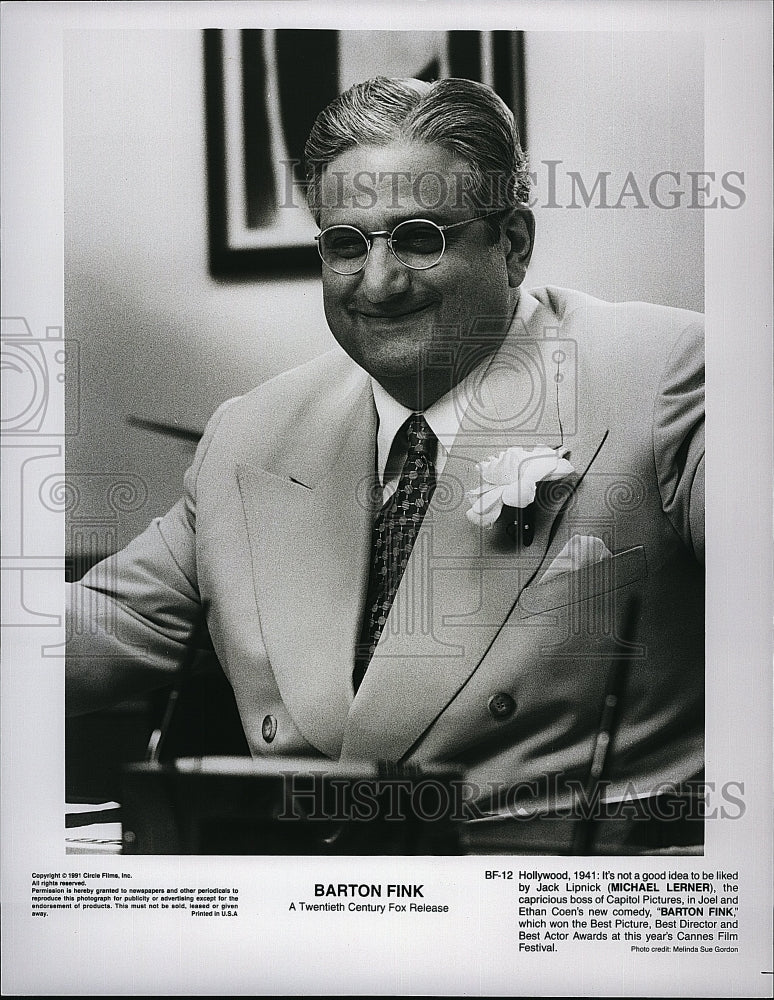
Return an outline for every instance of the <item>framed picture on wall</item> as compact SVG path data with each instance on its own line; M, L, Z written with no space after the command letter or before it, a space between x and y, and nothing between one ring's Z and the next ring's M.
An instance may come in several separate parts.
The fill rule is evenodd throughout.
M217 278L255 277L268 273L297 273L313 271L320 265L313 240L317 229L306 204L302 158L305 141L318 112L353 83L378 75L430 80L459 76L490 84L513 110L524 143L523 50L521 31L348 31L322 30L206 29L204 35L208 182L209 260L211 274Z

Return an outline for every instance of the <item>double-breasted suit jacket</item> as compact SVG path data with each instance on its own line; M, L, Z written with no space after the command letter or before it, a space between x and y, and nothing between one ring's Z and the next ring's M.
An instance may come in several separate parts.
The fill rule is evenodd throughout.
M369 377L338 349L223 405L210 422L186 478L184 498L111 561L95 568L73 589L72 615L89 614L92 634L71 640L69 654L76 673L129 686L166 680L179 663L195 621L204 616L215 653L232 686L251 751L256 754L461 764L486 800L494 788L582 777L592 752L611 663L621 649L621 615L629 594L638 596L640 612L628 650L631 660L607 773L614 786L649 795L660 782L681 782L699 774L703 761L703 345L700 315L641 303L607 304L575 292L549 288L521 294L513 327L462 419L373 660L356 695L351 678L367 587L375 496L377 418ZM487 530L468 521L466 492L479 484L478 462L508 447L540 445L568 447L573 476L538 486L531 545L507 532L501 522ZM544 581L545 571L574 534L601 538L611 556L591 566L562 565Z

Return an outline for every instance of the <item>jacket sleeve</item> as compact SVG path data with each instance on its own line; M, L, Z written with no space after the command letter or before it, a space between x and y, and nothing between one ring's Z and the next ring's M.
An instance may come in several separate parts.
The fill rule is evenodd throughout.
M92 567L80 581L66 586L66 704L68 714L92 711L137 692L164 685L178 668L202 618L196 566L196 479L229 401L222 405L209 422L192 463L185 476L183 497L165 515L154 520L145 531L122 550Z
M653 434L654 455L663 509L687 546L699 561L704 562L705 462L704 419L705 411L703 326L695 322L683 331L666 363L661 379L654 407Z

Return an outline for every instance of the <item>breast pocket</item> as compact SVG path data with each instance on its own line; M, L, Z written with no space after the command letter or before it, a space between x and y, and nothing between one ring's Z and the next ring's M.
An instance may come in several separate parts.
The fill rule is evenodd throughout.
M644 547L636 546L593 564L561 574L544 583L539 580L525 589L520 596L519 605L522 617L529 617L609 594L647 577L647 566Z

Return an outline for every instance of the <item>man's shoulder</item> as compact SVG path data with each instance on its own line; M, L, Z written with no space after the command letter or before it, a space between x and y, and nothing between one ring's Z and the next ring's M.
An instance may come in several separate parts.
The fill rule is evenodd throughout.
M604 323L654 324L672 329L676 326L683 328L692 324L703 325L704 317L699 312L679 307L637 300L615 302L602 299L581 291L557 286L545 286L530 289L525 293L563 322L591 320Z
M326 353L276 375L254 388L243 397L246 404L261 406L279 399L289 400L297 398L304 402L310 397L318 397L333 390L340 396L361 388L369 378L341 348L334 348Z
M293 411L310 407L338 408L342 406L348 397L360 393L369 380L367 374L360 368L340 349L334 349L297 366L277 374L231 402L231 408L240 413L274 411L279 407L287 411Z
M228 400L220 406L209 423L205 437L225 444L229 450L239 451L243 445L251 449L255 443L256 429L260 428L262 438L267 439L284 436L290 428L298 434L335 422L338 416L351 411L366 390L370 392L370 382L367 374L339 349L334 349L303 364L278 374L243 395Z
M618 378L625 373L635 383L651 383L675 357L688 359L690 365L703 367L704 341L704 318L701 313L682 308L641 301L609 302L582 292L555 286L547 286L526 292L525 314L529 314L528 330L531 324L536 336L564 338L575 342L579 353L604 379L618 372Z

